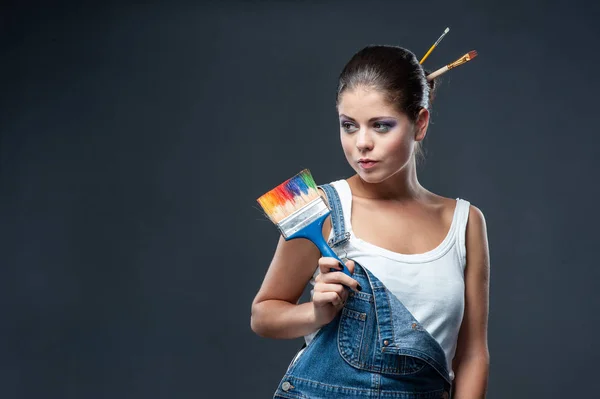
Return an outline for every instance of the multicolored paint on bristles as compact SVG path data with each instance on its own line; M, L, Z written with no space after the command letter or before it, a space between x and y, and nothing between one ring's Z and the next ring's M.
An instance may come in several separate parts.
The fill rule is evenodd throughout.
M284 219L319 197L317 186L309 170L305 169L299 173L257 199L257 201L267 215L273 223L279 223Z
M299 173L257 199L257 201L267 216L278 228L286 241L297 238L306 238L315 244L323 256L336 258L342 267L342 273L352 276L346 266L328 245L323 236L322 231L324 221L329 215L331 211L319 194L317 186L309 170L306 169Z

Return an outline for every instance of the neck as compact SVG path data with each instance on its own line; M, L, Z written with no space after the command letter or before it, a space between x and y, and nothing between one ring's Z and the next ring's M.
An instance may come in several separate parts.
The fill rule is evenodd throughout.
M354 186L353 194L359 197L381 200L389 200L401 202L413 200L422 197L426 190L420 184L417 177L415 156L413 156L410 162L402 169L382 182L374 183L365 182L358 174L350 178L348 182Z

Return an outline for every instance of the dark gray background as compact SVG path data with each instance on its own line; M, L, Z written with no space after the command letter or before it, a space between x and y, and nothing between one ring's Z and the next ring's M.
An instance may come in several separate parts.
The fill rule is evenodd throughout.
M258 210L254 199L306 167L320 184L352 175L340 148L334 98L337 75L350 56L367 44L398 44L413 50L420 58L447 25L452 29L425 64L434 69L475 48L480 57L444 76L434 105L433 120L425 143L429 157L418 173L422 184L440 195L465 198L485 212L492 264L489 339L491 358L489 398L541 398L589 397L597 395L598 320L598 173L600 169L597 125L599 8L596 2L500 1L353 2L349 1L163 2L144 5L13 4L1 10L0 219L1 287L0 398L268 398L303 340L267 340L252 334L249 309L273 254L279 232Z

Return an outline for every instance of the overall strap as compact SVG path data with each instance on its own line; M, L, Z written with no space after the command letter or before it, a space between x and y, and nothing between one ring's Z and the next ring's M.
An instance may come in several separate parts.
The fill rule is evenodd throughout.
M342 204L336 189L330 184L318 185L325 193L331 210L331 220L334 236L328 243L331 248L335 247L347 241L350 237L350 233L346 231L343 212Z

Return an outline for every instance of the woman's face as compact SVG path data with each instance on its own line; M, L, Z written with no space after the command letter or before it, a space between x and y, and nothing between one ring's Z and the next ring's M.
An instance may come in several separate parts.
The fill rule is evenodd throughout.
M360 87L351 91L344 92L341 96L338 106L341 142L347 160L351 166L366 183L379 183L394 175L405 167L411 159L415 142L423 139L425 134L429 115L427 110L422 110L416 124L412 123L405 114L398 112L377 90L368 90ZM369 159L376 162L360 162L365 159Z

